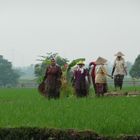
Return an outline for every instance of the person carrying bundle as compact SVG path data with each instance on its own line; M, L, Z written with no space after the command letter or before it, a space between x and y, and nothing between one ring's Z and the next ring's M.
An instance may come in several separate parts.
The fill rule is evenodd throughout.
M75 70L74 71L74 86L77 98L78 97L86 97L88 94L88 85L89 83L90 85L90 80L88 70L84 68L84 64L85 65L83 61L81 61L77 63L77 66ZM88 79L88 83L87 85L86 77Z
M60 97L61 80L62 72L61 68L60 66L56 64L56 62L54 58L51 58L51 64L46 68L46 72L44 77L43 79L43 83L47 84L46 85L46 92L49 99L52 98L56 99Z
M103 96L104 94L105 93L106 93L108 89L107 84L107 80L106 76L108 76L112 78L112 76L108 74L106 69L104 65L106 64L107 60L101 57L97 57L99 58L95 61L96 66L97 64L96 69L96 74L95 78L96 90L97 94L95 95L99 96Z

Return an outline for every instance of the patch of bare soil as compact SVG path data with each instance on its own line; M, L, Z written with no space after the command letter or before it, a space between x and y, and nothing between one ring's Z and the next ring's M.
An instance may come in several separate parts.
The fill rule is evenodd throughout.
M89 130L81 131L77 131L73 129L62 130L60 129L56 129L38 128L0 128L0 140L140 140L140 135L123 135L116 137L107 137L98 135L96 132Z

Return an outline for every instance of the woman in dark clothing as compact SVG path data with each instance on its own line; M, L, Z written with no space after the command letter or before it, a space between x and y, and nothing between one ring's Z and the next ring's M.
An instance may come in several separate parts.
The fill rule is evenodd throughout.
M81 60L77 65L79 66L77 68L74 72L74 79L75 83L74 81L74 87L76 92L76 96L79 97L84 97L88 95L88 88L86 80L86 76L88 79L89 84L90 82L89 75L87 69L84 68L84 64Z
M55 60L53 57L51 60L51 65L48 66L46 70L45 76L44 77L43 82L45 82L46 86L46 92L49 99L52 98L59 98L60 94L61 81L62 71L60 67L60 66L57 65Z

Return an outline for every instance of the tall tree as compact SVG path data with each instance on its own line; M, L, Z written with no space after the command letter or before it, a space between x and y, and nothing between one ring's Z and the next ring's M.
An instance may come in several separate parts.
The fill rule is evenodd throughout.
M130 75L134 78L140 78L140 55L138 55L137 58L136 58L134 63L130 71Z
M126 60L126 65L127 69L126 69L128 73L128 76L130 76L130 71L132 67L133 64L131 62L127 61Z
M5 59L4 59L2 55L0 55L0 86L7 86L8 85L13 86L17 84L19 76L18 72L16 70L12 69L12 63Z

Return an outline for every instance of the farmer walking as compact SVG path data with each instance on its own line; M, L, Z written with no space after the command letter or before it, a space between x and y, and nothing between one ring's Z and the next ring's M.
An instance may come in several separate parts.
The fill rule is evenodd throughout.
M98 57L98 58L95 63L96 63L97 67L96 68L96 74L95 78L96 90L97 94L95 95L99 96L103 96L104 94L105 93L106 93L108 89L107 86L107 80L106 76L108 76L112 78L112 76L108 74L106 69L104 65L106 64L107 60L101 57Z
M88 84L90 84L90 80L88 70L84 68L84 64L85 65L83 61L81 61L77 63L77 67L74 71L74 87L76 92L76 96L79 97L86 97L88 94ZM87 81L88 79L88 83L87 85Z
M49 99L52 98L56 99L60 97L60 93L61 81L62 71L59 65L57 64L56 63L55 59L53 58L51 58L51 64L46 68L46 72L44 77L43 80L43 81L46 85L46 92Z
M115 54L116 58L113 66L112 72L112 76L114 76L114 85L116 90L118 86L119 87L121 91L122 88L124 76L128 74L127 73L125 61L123 57L121 57L125 55L121 52L117 52L119 53Z

